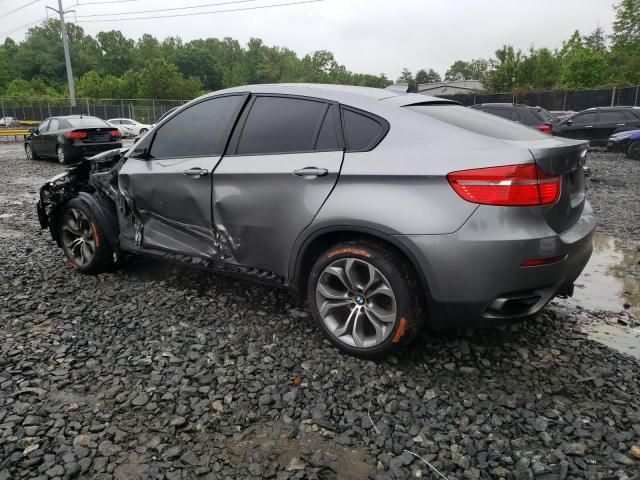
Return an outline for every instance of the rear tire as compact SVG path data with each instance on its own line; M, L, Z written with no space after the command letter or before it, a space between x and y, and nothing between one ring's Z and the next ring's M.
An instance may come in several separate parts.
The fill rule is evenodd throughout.
M96 274L111 270L115 264L113 250L103 232L103 227L86 202L79 198L74 198L67 203L62 210L58 227L59 238L63 250L72 268L86 274Z
M56 152L58 161L60 164L64 165L67 163L67 159L62 145L58 145L56 148Z
M373 241L363 240L341 243L329 249L318 258L311 271L307 290L308 302L314 319L329 341L340 350L360 357L375 358L405 349L422 329L424 324L424 301L420 285L413 269L404 258L384 245Z
M629 144L626 150L626 154L627 158L633 159L636 160L640 160L640 140L637 140Z

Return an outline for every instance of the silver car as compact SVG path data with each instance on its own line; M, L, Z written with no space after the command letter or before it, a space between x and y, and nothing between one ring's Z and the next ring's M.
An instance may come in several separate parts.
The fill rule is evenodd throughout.
M38 210L41 226L49 229L74 269L86 274L107 271L126 251L233 275L239 275L298 292L307 302L319 328L334 345L348 353L376 357L407 346L427 322L437 328L503 324L535 314L554 297L571 295L574 282L591 256L595 217L586 199L583 166L587 149L585 142L555 138L519 124L442 99L378 89L330 85L282 84L238 87L203 96L179 108L130 149L100 154L46 183L41 189Z

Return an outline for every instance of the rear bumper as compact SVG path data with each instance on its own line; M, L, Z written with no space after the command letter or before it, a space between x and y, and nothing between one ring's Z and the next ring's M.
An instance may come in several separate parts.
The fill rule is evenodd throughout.
M92 156L110 150L122 148L122 142L107 142L104 143L81 144L81 145L76 144L70 145L71 144L64 145L65 155L69 160L78 160Z
M580 274L591 256L595 218L590 205L586 201L583 213L574 225L560 234L553 231L540 217L540 212L533 209L510 216L514 211L508 208L481 206L463 227L454 234L398 236L399 240L413 253L426 279L432 325L436 328L476 327L496 325L535 314L557 295L568 293L569 288ZM521 267L525 260L565 256L564 260L552 264L534 267Z

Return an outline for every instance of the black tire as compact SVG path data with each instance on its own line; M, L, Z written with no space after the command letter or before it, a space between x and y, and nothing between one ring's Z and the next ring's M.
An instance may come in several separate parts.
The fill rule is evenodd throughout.
M40 158L38 155L36 155L32 145L30 143L26 143L25 146L25 154L28 160L36 160Z
M383 244L373 241L361 240L337 244L326 251L318 258L310 272L307 291L308 303L314 319L328 340L339 349L350 354L367 358L379 358L405 349L416 337L423 327L426 315L424 297L420 284L412 267L403 257ZM325 269L338 264L344 259L348 262L353 259L365 268L367 264L371 265L383 276L380 280L386 282L391 289L395 300L395 321L387 324L390 331L384 340L372 346L357 346L349 344L334 335L321 316L318 301L322 296L317 289L323 275L327 275ZM364 302L358 304L364 309L371 298L358 299ZM370 315L366 313L365 319L370 324L371 333L375 335L377 329L371 330L373 323L366 318ZM355 298L349 306L339 307L349 309L357 307ZM367 295L356 295L360 297Z
M142 135L146 134L149 130L145 128L142 128L141 130L140 128L139 135Z
M628 145L626 150L626 154L627 158L633 159L636 160L640 160L640 140L636 140Z
M59 217L58 232L60 243L71 268L85 274L97 274L112 270L115 264L113 248L109 244L102 225L87 203L80 198L74 198L64 206ZM77 247L72 247L75 234L72 230L71 217L76 217L76 230L80 233L88 250L78 251ZM87 257L84 253L93 250L90 260L83 262ZM78 211L85 220L77 221ZM79 249L86 248L82 244Z

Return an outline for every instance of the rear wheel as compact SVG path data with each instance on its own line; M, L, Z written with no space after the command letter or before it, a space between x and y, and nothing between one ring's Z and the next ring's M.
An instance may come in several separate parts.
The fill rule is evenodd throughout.
M626 151L626 156L631 159L638 160L640 160L640 139L629 144Z
M67 160L64 150L63 146L62 145L58 145L56 149L57 157L59 163L63 165L66 164Z
M29 160L35 160L39 158L35 153L31 144L28 142L25 146L25 150L26 158Z
M400 255L380 244L368 241L358 241L338 244L325 252L316 262L311 271L308 287L308 300L313 316L320 328L331 343L343 351L363 357L378 357L400 350L410 344L424 324L422 293L412 268Z
M74 198L65 205L60 218L59 229L59 237L64 251L69 261L71 267L83 273L90 274L100 273L108 270L114 265L113 250L106 240L102 227L86 202L78 198Z

